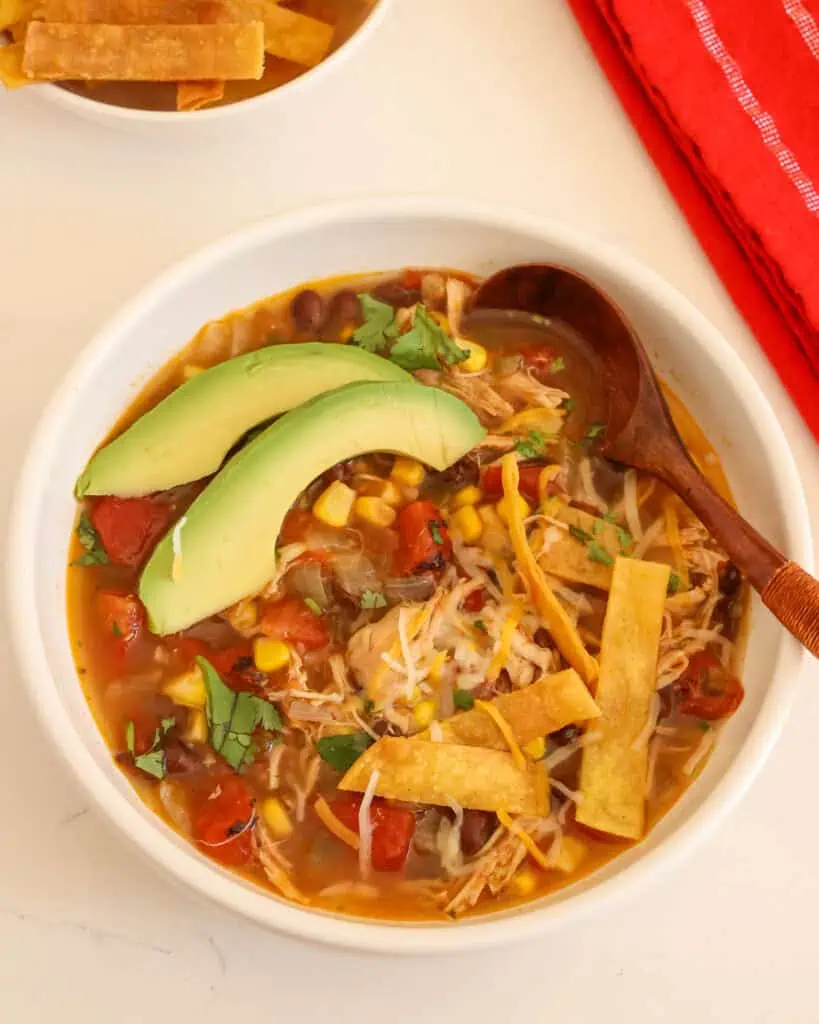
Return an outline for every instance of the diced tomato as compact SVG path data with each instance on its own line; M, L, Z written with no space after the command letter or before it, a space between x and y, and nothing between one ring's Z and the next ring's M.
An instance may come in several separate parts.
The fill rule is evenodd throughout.
M394 807L376 797L371 804L370 819L373 826L371 852L373 868L378 871L398 871L402 869L408 854L415 827L415 815L407 809ZM357 834L359 830L358 816L361 804L361 797L357 795L346 794L337 796L331 805L332 811L344 825Z
M420 289L423 275L419 269L409 268L404 271L402 284L403 283L404 288L412 290Z
M544 463L532 462L519 464L519 489L522 496L532 504L537 504L540 498L539 491L539 479ZM481 479L481 488L487 498L496 499L503 497L502 468L498 462L487 467L483 472Z
M171 505L151 497L126 499L106 496L95 500L89 512L90 519L111 562L120 565L134 568L139 566L168 527L175 514Z
M120 594L101 590L96 596L98 612L104 629L121 648L127 649L140 635L145 625L145 610L138 597L132 594Z
M686 669L682 676L674 685L679 698L678 709L681 713L707 720L713 720L728 717L738 709L744 697L744 690L740 681L724 668L715 655L709 651L701 651L692 656Z
M487 591L483 588L478 588L470 593L463 602L463 607L467 612L474 613L480 612L483 608L487 599Z
M319 616L309 609L302 600L295 597L287 597L265 606L260 622L260 628L265 635L292 643L304 650L309 651L320 649L329 643L330 636L324 615Z
M254 800L242 779L233 774L218 774L210 786L197 801L193 811L192 820L194 836L204 851L215 859L228 866L242 866L250 860L252 849L252 829L248 826L253 814Z
M433 501L421 500L410 503L399 512L396 524L399 540L395 563L395 571L400 575L409 575L420 572L442 570L451 557L452 545L442 514Z
M279 536L280 543L285 544L297 543L303 541L307 533L317 525L317 521L309 510L299 508L291 508L286 515L282 524Z
M211 663L225 683L235 691L247 691L261 694L261 684L267 680L267 676L255 667L251 640L243 640L224 648L214 648L199 638L182 636L174 639L173 646L183 666L189 667L197 657L203 657Z
M546 346L531 346L522 348L517 352L522 358L526 366L536 371L542 371L551 372L552 365L557 357L557 351Z

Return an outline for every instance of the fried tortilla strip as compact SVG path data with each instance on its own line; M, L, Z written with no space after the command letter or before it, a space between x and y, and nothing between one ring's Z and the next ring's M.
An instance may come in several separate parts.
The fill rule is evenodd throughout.
M259 22L243 24L125 26L121 25L74 25L59 23L31 22L27 29L24 46L23 70L28 77L37 81L66 79L120 81L197 81L205 79L258 79L262 76L264 60L263 25Z
M226 0L230 14L237 20L261 20L264 24L266 52L274 56L307 67L316 66L327 56L334 34L334 26L319 20L279 6L274 0Z
M207 0L39 0L35 1L33 17L42 21L78 24L158 25L212 23L217 21L232 22L246 21L251 19L227 17L225 5ZM217 16L210 14L216 8Z
M591 695L575 670L569 669L545 677L523 689L499 696L490 702L507 722L517 743L522 745L571 724L599 717L600 711ZM482 711L473 709L456 714L440 724L444 742L502 750L509 748L489 716ZM429 740L429 730L425 730L413 738Z
M7 30L20 23L28 20L31 16L32 5L31 0L0 0L0 31Z
M197 82L180 82L177 87L177 110L189 112L198 110L222 99L224 95L224 82L217 80L208 80Z
M11 90L31 83L30 79L24 75L22 63L23 59L23 43L16 43L0 47L0 83Z
M617 557L604 623L596 697L602 716L594 725L602 733L599 741L583 748L579 789L583 797L577 808L576 817L582 824L629 839L641 838L644 828L644 794L648 757L648 737L638 743L647 722L656 684L656 669L670 567L656 563Z
M533 764L520 771L510 754L500 751L456 744L423 742L402 738L384 737L378 741L356 761L340 782L339 789L363 792L374 769L379 772L374 792L381 796L415 803L447 805L454 800L464 808L490 811L505 810L510 813L540 816L548 814L549 806L547 776L540 766Z
M580 675L587 684L592 685L597 678L598 666L596 661L587 651L575 626L551 589L530 548L519 505L519 470L514 453L509 453L501 459L503 489L508 511L508 527L520 574L524 579L531 598L563 657Z
M589 547L589 540L595 544L613 559L623 553L618 532L616 526L588 513L559 502L551 513L553 517L586 535L589 539L581 539L577 533L565 532L547 548L539 558L539 564L549 574L567 581L608 591L611 584L612 566L589 556L595 549Z

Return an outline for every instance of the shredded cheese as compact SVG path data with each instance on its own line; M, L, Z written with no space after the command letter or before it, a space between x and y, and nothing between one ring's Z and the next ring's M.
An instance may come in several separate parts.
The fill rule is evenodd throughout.
M370 811L380 773L376 768L371 774L363 794L358 816L359 828L359 867L362 877L368 877L372 867L372 860L371 856L373 827L370 816Z
M511 609L505 619L501 628L499 639L487 672L487 681L495 682L508 661L511 653L512 641L522 616L522 612L519 606Z
M586 650L576 628L563 607L553 593L529 546L523 522L518 505L519 491L519 471L515 456L510 453L502 458L502 479L504 492L509 510L509 529L515 554L521 574L527 582L534 602L561 653L588 685L594 684L598 674L597 662Z
M624 482L623 509L627 524L636 544L643 538L643 530L640 522L639 509L637 498L637 479L636 472L630 469L625 473Z
M328 830L337 838L355 850L360 849L360 841L359 836L340 821L333 812L323 796L319 796L313 805L316 814Z
M674 497L668 496L663 503L666 537L674 557L674 561L683 589L687 590L689 586L689 578L687 565L681 539Z
M636 736L631 745L631 750L637 750L647 745L655 731L659 716L662 704L659 694L656 691L652 694L647 719L639 734Z
M431 741L436 742L443 742L444 736L441 724L436 720L435 720L429 724L429 736Z
M552 866L548 861L546 856L531 836L522 828L503 810L498 810L497 815L498 819L503 826L520 840L526 848L527 851L538 864L545 870L551 870Z
M172 552L173 556L171 570L171 579L175 582L180 578L182 569L181 531L187 520L187 515L183 515L174 526L171 537Z
M711 727L703 736L700 742L692 754L684 764L682 770L686 776L691 776L714 747L716 731Z
M511 727L494 704L476 698L474 707L488 715L494 722L506 743L517 766L521 771L525 771L527 767L526 759L515 738Z

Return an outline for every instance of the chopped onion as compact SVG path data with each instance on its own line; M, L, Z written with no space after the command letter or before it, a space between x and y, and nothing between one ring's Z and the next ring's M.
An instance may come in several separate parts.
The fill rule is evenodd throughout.
M312 560L298 562L288 570L286 578L289 589L304 599L315 602L322 609L327 608L331 602L331 597L327 589L321 564Z
M317 523L307 531L304 542L308 550L323 550L335 552L345 551L350 552L360 551L362 547L362 538L358 531L351 529L338 529L324 526Z
M160 783L158 788L160 800L168 816L175 827L186 836L192 835L192 824L190 811L188 807L185 788L172 780L165 778Z
M389 600L394 603L411 602L422 602L428 600L435 592L436 587L434 578L430 574L391 578L386 580L384 584L384 593Z
M337 555L333 561L333 570L340 587L353 598L358 599L366 590L380 591L382 584L374 565L370 558L360 553L353 554L347 553Z

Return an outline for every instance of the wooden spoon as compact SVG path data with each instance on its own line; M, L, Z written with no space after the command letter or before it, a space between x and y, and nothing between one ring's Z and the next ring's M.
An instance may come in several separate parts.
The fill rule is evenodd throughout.
M761 596L764 603L803 645L819 658L819 582L794 562L787 560L717 493L692 461L676 429L644 349L621 309L592 283L568 268L545 264L525 264L506 268L486 280L474 294L470 309L515 310L564 321L592 346L601 363L608 408L607 427L598 447L601 453L613 460L654 475L675 491L700 519Z

